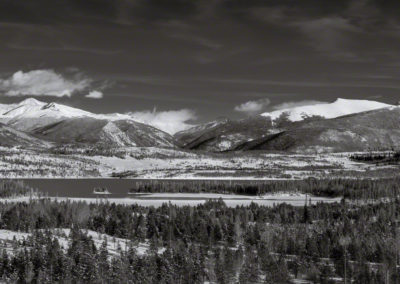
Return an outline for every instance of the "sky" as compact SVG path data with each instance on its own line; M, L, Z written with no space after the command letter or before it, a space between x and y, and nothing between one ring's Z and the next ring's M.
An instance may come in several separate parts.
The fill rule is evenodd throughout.
M0 103L16 102L31 96L43 101L54 101L98 113L129 113L149 119L170 119L179 123L200 123L220 117L240 118L275 109L281 106L333 101L337 98L367 99L396 104L400 99L400 0L338 0L332 1L310 0L101 0L0 0Z

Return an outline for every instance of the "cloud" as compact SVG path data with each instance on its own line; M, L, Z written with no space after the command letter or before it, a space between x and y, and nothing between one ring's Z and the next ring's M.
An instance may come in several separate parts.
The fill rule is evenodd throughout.
M151 125L164 131L171 134L187 129L193 126L187 122L196 118L194 111L187 109L164 111L159 112L155 109L152 111L144 111L128 113L130 114L134 120Z
M94 99L99 99L103 98L103 93L100 91L94 90L92 91L84 97Z
M252 113L256 113L261 111L270 104L270 100L267 98L263 98L265 99L262 99L251 101L246 102L235 107L234 110L239 112Z
M61 75L52 70L33 70L28 72L20 71L15 72L11 77L4 79L0 79L0 93L2 93L6 96L38 96L71 97L73 93L84 90L89 87L91 81L85 78L66 79Z
M292 108L304 106L320 104L326 103L326 102L314 100L304 100L302 101L296 101L286 102L273 106L274 111L275 110L279 110Z

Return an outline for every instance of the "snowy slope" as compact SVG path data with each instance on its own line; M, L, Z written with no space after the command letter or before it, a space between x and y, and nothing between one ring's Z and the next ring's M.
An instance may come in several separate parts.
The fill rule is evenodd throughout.
M173 138L168 134L160 130L145 124L133 120L131 116L117 113L113 114L97 114L60 104L42 102L31 98L23 101L17 104L0 104L0 122L14 129L32 134L41 139L59 143L76 143L99 144L117 146L141 146L145 147L150 146L170 147L174 146Z
M95 114L79 109L51 102L49 103L42 102L32 98L29 98L17 104L0 104L0 122L4 123L22 131L30 131L34 129L48 124L55 123L64 119L71 118L88 117L98 119L113 121L124 119L132 120L131 116L120 114Z
M228 123L230 119L226 118L221 118L216 120L202 124L194 126L188 129L175 133L174 136L180 143L180 144L185 145L197 138L203 134L210 131L211 129L215 129Z
M196 150L213 151L224 151L229 150L233 147L242 143L245 141L252 140L269 133L271 126L270 119L260 116L255 116L239 120L220 119L212 122L191 128L185 131L179 132L174 135L175 138L178 142L178 144L187 149Z
M89 115L91 113L70 107L54 103L48 103L42 102L32 98L29 98L17 104L6 105L2 105L2 109L1 107L0 110L6 110L1 113L2 117L10 118L14 118L19 116L30 117L34 117L46 115L50 116L63 117L69 117Z
M125 120L109 121L101 119L97 119L90 117L78 117L76 118L68 118L56 123L46 125L43 127L35 128L31 133L40 138L61 144L79 144L98 145L118 147L130 146L155 147L173 147L174 143L173 138L168 134L148 125L129 120Z
M5 113L18 106L18 104L0 104L0 116L4 113Z
M234 149L238 150L256 150L279 151L303 153L312 152L342 152L369 151L373 150L378 151L396 150L400 149L400 107L387 107L378 109L330 119L309 120L301 123L295 123L278 133L259 138L252 141L246 142Z
M331 103L327 103L296 107L268 112L261 114L262 116L269 117L274 120L284 113L287 113L289 120L294 121L300 121L304 119L304 117L321 116L328 119L342 116L352 114L368 111L384 108L394 107L394 106L387 104L374 101L364 100L356 100L344 99L338 98L335 102Z

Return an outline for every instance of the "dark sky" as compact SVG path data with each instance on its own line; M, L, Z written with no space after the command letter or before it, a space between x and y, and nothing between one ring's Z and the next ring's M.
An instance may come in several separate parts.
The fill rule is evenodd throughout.
M394 0L338 0L332 1L310 0L133 0L25 0L0 0L0 92L0 102L6 103L21 100L26 93L10 92L10 78L16 71L52 70L68 82L86 81L86 86L74 90L69 98L38 96L40 100L57 101L96 112L122 112L148 110L157 107L158 111L187 108L195 111L200 122L220 116L243 117L247 113L233 110L237 106L248 101L263 101L262 110L268 110L283 102L320 101L332 101L338 97L370 99L393 103L400 99L400 0ZM92 99L83 97L92 90L102 91L103 99ZM30 85L38 82L28 79Z

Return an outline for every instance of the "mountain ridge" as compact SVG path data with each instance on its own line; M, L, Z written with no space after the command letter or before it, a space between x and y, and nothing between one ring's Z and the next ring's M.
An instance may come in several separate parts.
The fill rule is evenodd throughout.
M275 135L259 138L252 141L245 142L232 150L256 150L279 151L287 151L300 153L305 152L343 152L390 149L400 149L400 108L394 107L373 110L365 112L352 114L331 119L326 119L311 121L295 124L296 126L282 131Z
M273 121L281 116L281 115L286 114L288 119L291 121L300 121L305 118L315 116L320 116L329 119L351 114L363 112L383 108L387 108L394 107L393 105L367 100L357 100L337 98L334 102L330 103L324 103L308 105L282 109L269 112L262 113L261 116L270 117Z
M15 129L4 124L0 123L0 146L7 147L14 147L19 146L28 147L40 147L47 148L51 146L51 143L44 141L33 136L27 133L16 130Z
M83 110L52 102L48 103L37 100L33 98L29 98L16 104L0 105L0 122L5 124L14 129L32 135L37 139L64 144L87 144L106 145L115 147L132 146L142 146L173 147L175 143L172 136L152 126L141 123L134 120L128 115L118 114L96 114Z
M263 114L237 120L221 118L177 133L173 136L154 127L134 120L128 115L118 114L96 114L79 109L55 103L46 103L31 98L16 104L0 105L0 120L3 132L4 141L12 141L3 144L12 145L13 141L18 145L17 140L21 138L21 145L31 145L47 146L51 143L64 144L100 145L114 147L173 147L178 146L184 149L214 152L258 150L295 152L320 151L335 152L397 147L400 143L400 107L372 101L339 99L329 104L318 104L291 108L289 114L280 109L280 115L276 114L273 117ZM344 110L339 108L345 106Z
M316 138L319 134L325 133L324 140L329 140L329 134L337 141L335 143L346 140L345 136L351 133L345 130L354 128L344 121L344 117L363 117L363 114L377 111L388 112L399 109L397 106L366 100L356 100L338 99L332 103L326 104L320 104L291 108L292 113L285 114L285 110L281 110L279 114L277 112L273 117L263 114L249 118L236 121L229 120L218 124L214 123L203 124L202 127L196 127L176 134L175 137L183 148L194 150L203 150L216 152L238 150L256 150L261 148L255 145L264 145L262 148L266 150L279 151L285 151L296 148L292 145L299 145L303 143L305 148L312 142L302 138L301 132L310 132L310 139L316 139L321 142L321 145L329 144L328 141L321 141ZM346 148L359 150L368 147L376 147L376 143L366 143L361 140L353 143L347 142L352 146L338 147L330 146L331 148L340 150ZM332 121L342 118L343 125L332 125ZM365 130L369 127L364 126L368 121L359 121L360 128ZM379 128L376 124L369 128L370 132L378 132ZM273 141L282 141L275 147L271 146ZM384 125L389 118L382 119L381 123ZM329 132L324 131L324 127L331 130ZM397 129L398 126L392 125L393 129ZM343 106L347 107L344 110L339 108ZM307 113L303 112L299 115L302 110L307 110ZM331 112L325 113L322 112L328 110ZM338 139L340 135L344 139ZM281 143L287 145L287 147L281 145ZM388 143L382 143L388 147ZM299 140L294 143L295 139ZM356 122L356 118L352 118Z

